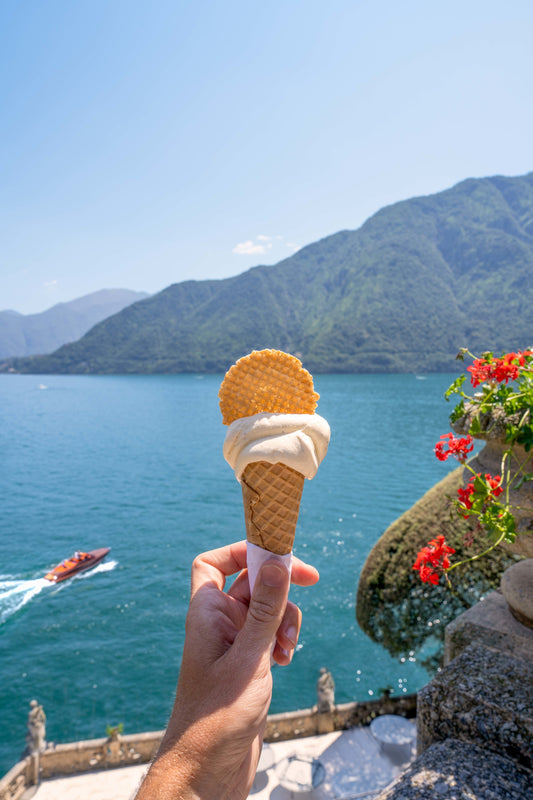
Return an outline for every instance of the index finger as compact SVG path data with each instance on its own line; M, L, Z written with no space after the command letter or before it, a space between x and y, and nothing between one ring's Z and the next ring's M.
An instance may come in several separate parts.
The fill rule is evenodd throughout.
M292 565L291 582L292 583L302 586L311 586L318 582L319 578L319 572L315 567L294 556Z
M191 572L191 597L195 594L197 590L208 582L213 583L222 591L227 577L239 572L246 567L246 541L241 541L203 553L194 559Z

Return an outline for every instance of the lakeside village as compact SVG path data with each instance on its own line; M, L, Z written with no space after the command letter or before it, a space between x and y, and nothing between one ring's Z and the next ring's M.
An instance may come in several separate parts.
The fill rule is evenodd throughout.
M462 398L450 417L454 433L443 434L434 451L438 459L456 458L460 465L391 526L372 549L359 579L357 620L368 635L376 636L376 622L393 629L398 602L412 603L411 611L421 613L421 604L442 606L444 597L458 596L449 587L450 575L459 587L485 563L505 567L490 591L466 610L451 616L444 628L443 666L417 694L394 697L386 690L379 699L338 705L335 701L334 677L323 667L317 681L317 703L313 708L268 716L263 751L250 797L260 800L289 798L403 800L508 800L529 800L533 795L533 477L530 463L533 458L533 351L524 351L497 358L488 353L469 368L475 396L465 395L459 378L449 390ZM107 738L63 744L46 743L46 712L34 699L30 707L26 750L21 760L0 781L0 800L68 798L100 800L122 800L131 797L158 747L163 731L124 735L118 728L108 730ZM484 549L470 553L476 537L487 536ZM471 459L473 438L484 440L484 447ZM422 582L428 586L423 596L412 588ZM392 651L397 644L392 636L383 642ZM433 538L424 546L425 532ZM450 496L455 513L450 516Z

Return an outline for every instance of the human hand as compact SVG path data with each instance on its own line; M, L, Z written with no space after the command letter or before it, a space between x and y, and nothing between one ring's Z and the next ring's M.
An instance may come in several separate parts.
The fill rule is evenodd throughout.
M157 756L137 796L137 800L243 800L248 797L261 751L262 739L272 692L271 657L282 666L291 662L300 631L301 613L296 605L287 601L290 577L286 568L274 556L260 569L251 599L246 569L246 541L198 555L192 566L191 599L186 621L186 635L175 703L169 724ZM292 582L309 587L318 581L318 571L295 557L292 568ZM240 572L227 593L223 591L226 577Z

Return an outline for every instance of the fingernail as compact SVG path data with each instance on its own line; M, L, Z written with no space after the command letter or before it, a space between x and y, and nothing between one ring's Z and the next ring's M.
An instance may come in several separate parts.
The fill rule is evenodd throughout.
M297 630L295 626L289 626L289 627L285 633L285 634L287 638L293 646L294 647L295 647L297 643L298 635Z
M275 563L268 563L263 566L261 573L262 581L265 585L278 588L284 585L286 578L286 568Z

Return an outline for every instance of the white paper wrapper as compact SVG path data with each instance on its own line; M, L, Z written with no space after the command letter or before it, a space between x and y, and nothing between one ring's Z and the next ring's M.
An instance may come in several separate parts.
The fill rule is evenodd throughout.
M250 588L250 592L252 593L258 573L263 563L268 560L275 559L284 564L290 575L292 568L293 554L280 555L274 554L247 541L247 564Z

